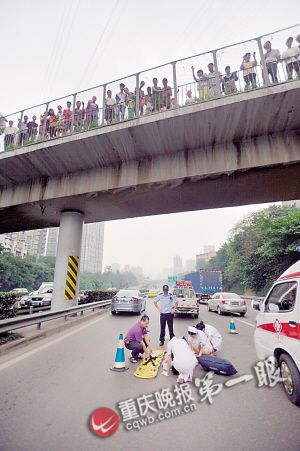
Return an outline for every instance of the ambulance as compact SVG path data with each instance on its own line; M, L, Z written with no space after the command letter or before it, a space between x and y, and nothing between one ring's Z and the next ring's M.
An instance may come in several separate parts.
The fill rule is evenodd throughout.
M253 301L253 308L258 311L256 319L256 326L254 338L257 355L260 360L264 360L270 356L274 356L276 363L280 368L281 376L284 380L283 385L287 396L292 403L300 406L300 260L285 271L275 282L262 303Z

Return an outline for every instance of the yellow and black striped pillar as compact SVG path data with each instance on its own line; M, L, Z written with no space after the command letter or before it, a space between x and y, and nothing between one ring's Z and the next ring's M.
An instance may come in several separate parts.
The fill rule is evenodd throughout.
M68 263L66 281L64 299L67 300L74 300L76 291L77 280L78 272L79 256L69 256L68 259Z

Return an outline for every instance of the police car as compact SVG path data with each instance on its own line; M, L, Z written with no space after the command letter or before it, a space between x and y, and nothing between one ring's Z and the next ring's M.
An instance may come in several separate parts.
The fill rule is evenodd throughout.
M257 355L260 360L264 360L270 356L274 356L277 364L280 368L281 376L284 380L283 385L286 393L291 402L300 406L300 260L285 271L276 281L261 304L253 301L253 308L258 311L256 322L256 327L254 338Z

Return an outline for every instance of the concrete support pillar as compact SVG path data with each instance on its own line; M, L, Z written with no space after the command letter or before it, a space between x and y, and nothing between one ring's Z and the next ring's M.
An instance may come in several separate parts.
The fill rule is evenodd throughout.
M54 286L51 306L51 310L57 310L77 305L79 282L79 272L80 256L84 216L81 212L65 211L61 213L61 217L56 260L54 279Z

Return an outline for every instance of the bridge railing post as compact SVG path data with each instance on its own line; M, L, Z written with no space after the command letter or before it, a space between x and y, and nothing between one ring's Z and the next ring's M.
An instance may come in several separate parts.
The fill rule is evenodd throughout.
M106 96L107 88L107 84L104 84L103 87L103 91L102 108L102 122L101 122L103 126L105 123L105 118L106 102Z
M215 94L216 94L215 97L220 97L222 96L221 87L221 82L220 78L221 72L219 72L218 67L217 54L217 50L213 50L215 51L212 51L213 56L214 70L216 75L215 78L216 87Z
M135 99L135 113L136 117L139 117L140 113L140 96L139 75L141 74L137 73L136 76L136 82Z
M175 61L173 62L172 63L173 77L173 81L174 97L175 105L178 106L178 93L177 80L176 65L176 61Z
M264 85L269 86L270 86L270 83L268 71L266 63L265 58L261 41L261 37L257 38L256 39L259 51L260 56L260 60L262 68L263 82Z
M43 124L41 129L42 135L41 133L41 137L43 140L46 134L47 128L47 118L49 107L49 103L48 101L45 105L46 107L45 112L43 114Z
M70 132L71 134L75 132L75 113L76 103L76 99L77 93L73 94L73 103L72 118L72 122ZM78 111L77 113L77 122L79 118L78 115Z
M18 121L18 134L17 138L16 147L21 147L22 143L22 135L21 137L22 131L22 124L24 112L24 110L20 111L21 115Z

